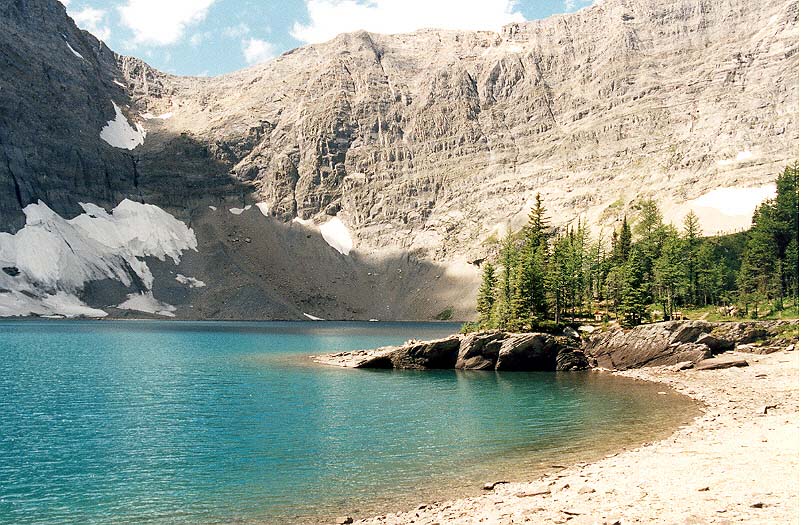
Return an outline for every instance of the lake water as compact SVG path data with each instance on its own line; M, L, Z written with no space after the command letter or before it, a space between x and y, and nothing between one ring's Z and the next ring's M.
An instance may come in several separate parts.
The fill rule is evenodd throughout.
M335 515L368 515L426 501L480 492L484 480L527 478L560 463L597 458L605 453L665 435L697 413L690 400L656 386L596 373L515 373L435 371L348 370L315 365L307 358L311 354L372 347L446 335L459 328L451 324L389 323L85 321L0 321L0 524L114 523L190 524L229 523L328 523Z

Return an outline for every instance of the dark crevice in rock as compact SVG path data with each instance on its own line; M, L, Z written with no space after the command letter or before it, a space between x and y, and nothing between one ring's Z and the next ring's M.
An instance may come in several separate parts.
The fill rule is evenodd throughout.
M10 266L8 267L4 267L2 268L3 272L12 277L17 277L20 273L20 272L18 268L14 266Z

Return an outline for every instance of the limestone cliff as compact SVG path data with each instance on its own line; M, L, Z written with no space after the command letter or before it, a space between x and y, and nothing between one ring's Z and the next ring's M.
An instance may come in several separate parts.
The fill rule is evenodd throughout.
M620 218L640 196L659 199L669 217L679 217L696 199L717 188L751 188L769 183L784 164L796 158L798 146L798 3L790 0L605 0L578 13L505 27L501 33L427 30L405 35L344 34L327 43L298 48L264 64L216 78L167 76L135 58L118 56L91 35L77 29L57 0L13 0L0 4L0 208L0 231L16 232L26 223L23 208L40 200L67 220L82 212L80 201L111 209L124 199L157 205L196 229L198 246L177 268L210 284L206 288L177 289L173 279L176 269L154 267L156 296L177 304L180 317L298 317L308 308L328 318L429 318L451 304L458 318L469 317L477 271L466 262L487 256L491 240L507 226L520 227L536 192L542 193L555 225L581 215L599 228ZM121 134L141 132L130 149L100 136L113 122ZM711 216L708 230L734 220L729 216ZM305 254L309 265L296 264Z
M266 202L272 214L283 220L339 213L364 249L388 247L422 251L439 260L466 253L481 257L482 243L508 222L520 226L536 192L541 192L557 224L582 213L593 223L609 223L620 217L636 198L653 196L663 203L667 215L714 188L754 186L770 182L783 165L798 155L798 5L792 1L607 0L578 13L506 27L501 34L485 32L423 31L408 35L344 34L329 42L297 49L263 65L214 79L175 78L159 74L126 58L122 61L132 97L141 110L174 115L156 129L162 134L188 133L229 166L237 180L255 186L251 199Z

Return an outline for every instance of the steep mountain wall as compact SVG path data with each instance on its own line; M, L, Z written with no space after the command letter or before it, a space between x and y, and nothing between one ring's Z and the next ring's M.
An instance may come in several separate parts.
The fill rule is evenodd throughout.
M798 6L793 1L771 1L607 0L575 14L506 27L502 33L423 31L408 35L345 34L325 44L302 47L264 65L210 80L159 76L134 67L128 76L136 103L174 114L164 125L165 131L190 133L228 163L237 179L255 184L254 199L266 202L275 216L287 220L341 212L362 247L398 247L442 258L471 251L480 257L481 243L508 221L519 227L535 193L541 191L557 224L582 212L593 222L614 222L636 198L654 196L668 207L681 206L715 188L760 186L772 180L785 163L798 155Z
M152 262L155 298L176 303L178 317L300 317L307 309L324 318L429 318L450 305L460 319L470 316L477 270L467 262L485 257L504 228L521 226L536 193L541 192L555 225L581 216L599 229L608 228L643 197L656 197L668 217L677 220L690 208L697 209L707 232L745 227L755 200L769 194L775 174L798 155L798 3L790 0L605 0L578 13L505 27L501 33L427 30L405 35L344 34L327 43L298 48L262 65L216 78L176 77L159 72L138 59L116 55L94 37L76 28L57 0L11 0L0 5L0 213L0 231L17 232L26 224L23 208L40 200L65 220L84 212L81 201L111 209L124 199L155 205L194 228L198 252L186 252L177 269ZM106 308L125 296L89 284L82 299L94 308ZM187 266L209 286L176 288L174 274L193 277ZM0 261L12 266L13 255L0 237ZM24 289L40 290L42 283L23 273ZM347 243L333 242L319 228L325 224ZM59 283L41 293L64 291Z

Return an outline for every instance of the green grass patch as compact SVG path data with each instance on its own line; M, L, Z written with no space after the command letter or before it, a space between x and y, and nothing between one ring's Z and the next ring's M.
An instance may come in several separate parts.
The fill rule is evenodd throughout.
M454 306L449 306L443 310L436 315L434 319L441 321L447 321L453 319L454 310Z

